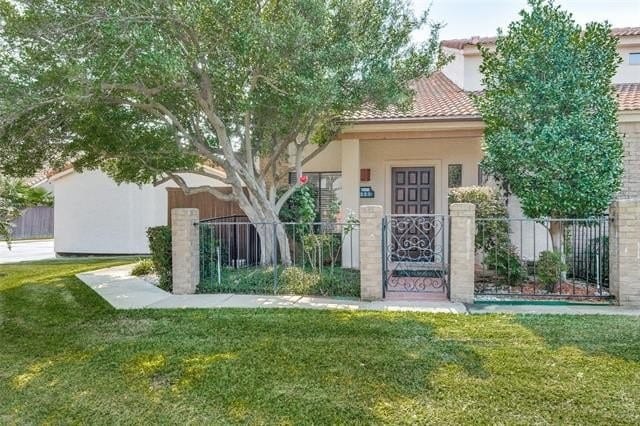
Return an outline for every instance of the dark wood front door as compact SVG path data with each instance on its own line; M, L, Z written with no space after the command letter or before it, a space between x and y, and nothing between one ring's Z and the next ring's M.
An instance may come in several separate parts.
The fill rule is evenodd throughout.
M434 167L394 167L392 170L392 214L434 214Z

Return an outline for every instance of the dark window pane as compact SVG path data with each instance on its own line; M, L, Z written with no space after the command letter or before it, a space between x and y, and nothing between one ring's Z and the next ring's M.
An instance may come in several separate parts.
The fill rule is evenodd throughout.
M317 220L325 222L334 220L334 215L335 205L338 201L338 195L341 188L341 172L306 172L304 174L309 179L307 184L313 188L316 195ZM296 181L295 173L289 173L289 182L292 186Z

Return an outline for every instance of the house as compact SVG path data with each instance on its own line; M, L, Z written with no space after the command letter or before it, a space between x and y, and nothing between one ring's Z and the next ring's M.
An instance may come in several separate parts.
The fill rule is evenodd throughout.
M146 231L149 227L169 224L170 219L170 209L174 207L190 207L206 194L198 194L187 196L172 181L156 186L152 185L118 184L100 170L77 172L71 166L51 175L48 181L52 184L55 201L54 206L54 249L57 254L62 255L98 254L102 255L131 254L149 254ZM211 185L225 189L226 184L212 178L194 174L180 174L189 186ZM209 203L211 216L238 214L238 208L226 202ZM219 170L207 168L209 173L217 173L224 177Z
M444 40L442 45L446 52L453 55L453 60L439 72L416 81L414 86L416 94L412 107L405 113L391 109L383 112L365 109L349 118L350 125L320 154L305 165L304 171L306 175L321 177L328 173L332 178L332 188L320 186L321 191L338 193L345 211L357 211L360 205L369 204L382 205L386 214L447 213L447 191L450 187L483 184L484 179L478 165L482 158L483 122L469 95L482 89L478 43L488 46L496 42L494 37L475 37L470 39ZM623 60L613 81L617 91L619 106L619 130L624 135L625 157L624 183L619 198L640 198L640 28L615 28L612 33L619 38L618 51ZM516 200L509 204L511 216L523 217Z
M483 184L485 180L479 167L482 158L483 122L469 95L481 89L480 55L476 44L492 45L496 38L474 38L442 41L442 46L455 59L440 71L415 82L416 97L409 111L365 109L348 118L350 123L336 140L303 167L310 183L318 188L318 204L321 218L328 218L333 200L341 201L343 216L350 212L357 212L360 205L375 204L383 206L385 213L426 213L447 214L448 188ZM55 249L57 253L112 254L148 254L146 227L168 224L170 208L200 206L200 218L207 218L243 214L236 205L214 199L207 194L187 197L176 187L168 183L155 187L148 185L117 184L100 171L78 173L70 169L51 176L55 198ZM619 40L618 50L623 61L614 80L618 95L620 131L624 134L625 154L624 186L619 196L623 198L640 197L640 27L613 29ZM190 185L210 184L222 187L223 183L192 174L187 180ZM515 217L522 216L516 199L509 203L510 214Z

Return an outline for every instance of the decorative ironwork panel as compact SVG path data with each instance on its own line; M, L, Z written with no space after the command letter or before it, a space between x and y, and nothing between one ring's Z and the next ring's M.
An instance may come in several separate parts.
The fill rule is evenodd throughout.
M383 225L383 279L385 292L446 292L448 272L445 253L446 215L389 215L384 218Z

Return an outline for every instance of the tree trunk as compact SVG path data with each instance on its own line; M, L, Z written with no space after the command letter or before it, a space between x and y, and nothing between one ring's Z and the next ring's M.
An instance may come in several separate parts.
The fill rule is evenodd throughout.
M275 208L268 202L248 204L240 201L239 206L245 213L250 221L254 226L259 237L260 253L260 264L265 266L268 265L273 265L278 262L286 266L291 265L291 256L289 243L284 226L275 212Z
M279 220L273 221L257 221L251 220L253 223L262 222L255 225L259 237L260 243L261 256L260 263L263 265L271 265L279 263L285 266L291 265L291 258L289 242L283 225Z
M566 256L564 248L564 222L560 221L555 221L552 219L550 223L549 230L551 238L553 251L560 253L562 263L566 263ZM566 271L562 271L560 275L562 280L565 281L567 277Z
M557 221L551 220L549 228L551 239L553 251L563 253L563 224L561 221Z

